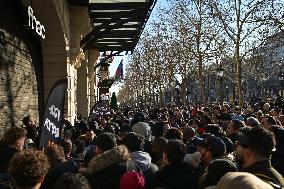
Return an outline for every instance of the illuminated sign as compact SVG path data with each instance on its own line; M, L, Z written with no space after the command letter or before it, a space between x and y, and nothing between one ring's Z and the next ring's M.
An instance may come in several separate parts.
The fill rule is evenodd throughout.
M43 25L39 22L33 14L33 11L31 7L29 5L28 9L29 25L30 28L31 26L31 29L35 30L38 35L41 36L42 39L45 39L45 29Z

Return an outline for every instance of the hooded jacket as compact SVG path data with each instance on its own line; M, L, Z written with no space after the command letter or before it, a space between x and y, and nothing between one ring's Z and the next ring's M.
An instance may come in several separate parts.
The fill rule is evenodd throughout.
M127 171L137 170L134 164L130 159L130 156L126 147L124 146L118 146L116 147L103 153L96 157L91 160L85 173L90 182L92 189L119 189L119 184L121 176Z
M141 151L135 151L130 154L131 158L134 163L136 167L137 168L142 172L145 178L146 186L146 188L150 188L150 186L152 182L155 172L159 171L158 170L158 168L155 164L151 163L151 158L149 154L145 152Z

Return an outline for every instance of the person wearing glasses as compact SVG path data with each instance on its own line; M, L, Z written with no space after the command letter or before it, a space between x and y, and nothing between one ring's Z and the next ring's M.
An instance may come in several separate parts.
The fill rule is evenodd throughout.
M261 127L255 127L251 128L249 127L245 127L240 129L241 133L238 139L236 147L236 160L241 167L241 172L248 172L253 174L258 177L264 181L269 183L278 185L284 187L284 182L283 178L271 165L271 156L275 148L276 143L275 141L274 134L266 129Z

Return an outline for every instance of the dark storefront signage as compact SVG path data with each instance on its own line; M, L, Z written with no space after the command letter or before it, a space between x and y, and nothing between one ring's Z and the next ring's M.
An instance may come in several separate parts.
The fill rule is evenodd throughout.
M63 80L59 80L54 86L49 96L47 104L45 108L44 122L43 125L41 134L40 147L45 147L49 142L58 143L60 142L61 132L63 125L64 101L65 97L65 93L67 85L67 81L68 80L64 79Z
M43 39L45 39L45 28L36 18L33 14L33 11L31 7L29 5L28 9L29 25L30 28L31 26L31 29L35 30L38 35Z
M104 100L100 100L102 101L97 102L92 108L89 115L89 121L95 120L102 116L107 115L109 114L108 109L108 101Z

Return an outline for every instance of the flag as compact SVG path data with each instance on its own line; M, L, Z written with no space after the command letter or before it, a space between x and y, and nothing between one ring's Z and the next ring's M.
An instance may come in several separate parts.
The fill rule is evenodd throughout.
M64 122L63 118L64 110L64 106L65 94L67 86L67 79L64 79L57 81L54 85L49 95L47 103L45 107L45 112L44 116L43 125L41 128L41 130L40 147L44 147L48 145L49 142L57 143L58 144L60 142L61 138L61 133Z
M115 77L121 79L123 79L123 59L122 59L116 71Z

